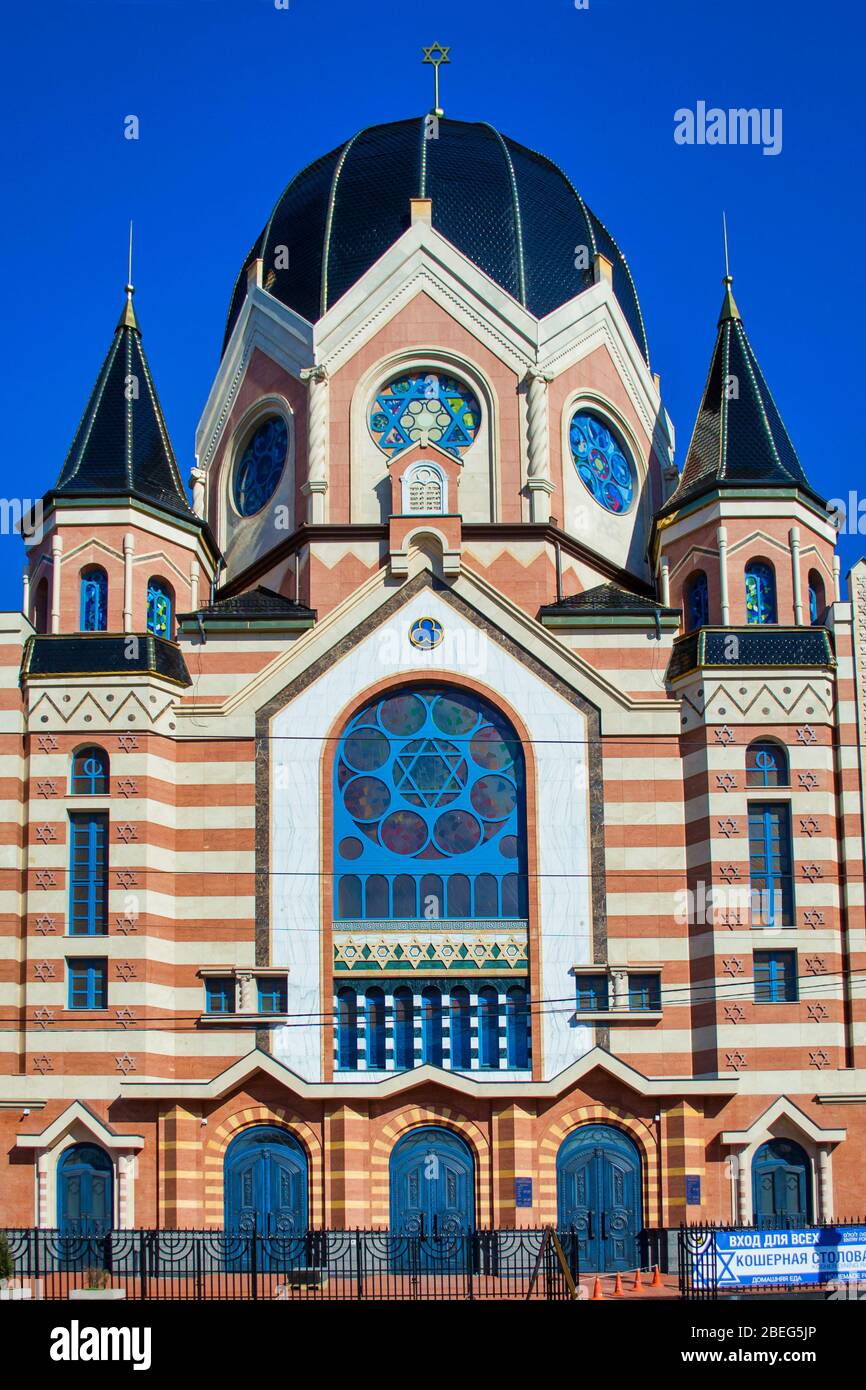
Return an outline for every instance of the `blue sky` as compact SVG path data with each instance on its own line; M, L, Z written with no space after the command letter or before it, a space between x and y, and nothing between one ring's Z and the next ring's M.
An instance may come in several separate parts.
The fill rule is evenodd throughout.
M827 496L862 495L864 412L862 329L864 320L863 13L849 0L725 0L592 0L580 11L571 0L446 0L420 5L400 0L289 0L285 10L270 0L52 0L46 5L6 2L3 17L5 60L1 93L4 208L0 226L6 320L0 346L4 443L0 497L37 496L55 482L122 305L128 219L134 218L136 301L148 354L184 476L192 464L195 425L216 369L229 297L239 267L283 186L298 169L366 124L418 114L431 106L432 72L420 65L421 46L450 43L452 64L443 70L443 106L455 118L487 120L560 163L617 238L632 266L682 463L709 360L722 291L721 210L727 211L736 294L747 329L808 475ZM782 153L766 157L758 147L682 146L674 142L674 112L702 100L710 106L782 108ZM0 608L19 608L23 550L17 537L0 535ZM866 548L866 537L842 537L843 573ZM124 139L124 117L139 117L139 140Z

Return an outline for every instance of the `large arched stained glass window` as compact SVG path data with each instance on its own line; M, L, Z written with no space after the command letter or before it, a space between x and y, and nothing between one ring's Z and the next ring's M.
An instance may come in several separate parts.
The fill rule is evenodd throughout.
M600 505L610 512L618 514L627 512L632 505L634 494L633 472L622 445L607 426L594 415L580 411L572 417L569 433L571 452L578 475L586 488Z
M749 563L745 571L745 588L747 623L761 625L777 623L777 611L775 577L772 566L767 562L758 560Z
M494 707L473 693L454 687L429 685L398 690L370 701L348 722L335 758L334 815L335 912L338 919L509 919L526 917L524 759L515 730Z
M243 517L251 516L261 510L274 494L285 466L288 450L288 429L284 418L275 415L262 422L251 436L235 466L233 483L234 499L237 510Z
M480 408L477 399L467 386L450 376L431 371L408 374L394 379L378 392L369 415L370 430L377 444L392 458L414 444L433 444L457 458L474 442L480 422Z

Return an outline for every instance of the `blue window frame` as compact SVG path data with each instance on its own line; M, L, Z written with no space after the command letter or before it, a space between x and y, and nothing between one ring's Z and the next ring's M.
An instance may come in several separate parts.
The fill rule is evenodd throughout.
M356 1070L358 1066L358 1002L355 990L347 987L338 990L337 1001L337 1067L343 1070Z
M634 482L633 471L623 444L603 421L589 413L578 411L573 416L570 425L570 446L576 471L583 484L601 506L612 514L623 514L630 509L634 499Z
M109 791L109 757L103 749L94 746L82 749L75 753L72 760L70 784L70 795L107 795Z
M709 609L708 582L706 574L701 570L690 577L686 586L685 597L686 620L687 630L691 631L709 624Z
M287 983L284 977L261 976L257 978L258 996L258 1008L260 1014L285 1014L287 1010Z
M148 583L147 594L147 631L169 640L172 636L172 590L166 582L157 578L151 578Z
M525 783L523 754L515 730L490 704L470 692L451 686L422 686L396 690L365 704L348 722L338 746L334 775L334 823L335 913L338 920L419 919L444 918L476 920L526 917Z
M262 422L254 431L235 466L233 484L235 506L242 517L250 516L260 511L274 494L283 472L288 454L288 429L285 421L279 416L272 416Z
M366 1052L367 1068L371 1070L383 1070L386 1065L386 1015L384 991L379 986L367 989L365 999Z
M745 571L745 588L747 619L748 624L775 624L777 620L776 588L774 571L771 565L764 561L753 561L748 564Z
M775 787L788 786L790 782L789 764L786 751L780 744L769 740L759 740L749 745L746 756L746 784L750 787Z
M751 917L753 926L778 927L794 925L794 906L790 816L790 807L785 803L749 803L748 810L751 899Z
M67 960L68 982L68 1009L105 1009L107 1005L107 959L76 958Z
M529 1068L530 1040L530 1018L526 988L521 985L515 985L508 989L506 996L506 1051L508 1068L517 1070Z
M394 991L394 1053L395 1067L398 1071L411 1069L414 1065L415 1054L414 1037L414 1010L412 992L406 987L400 987Z
M578 1012L606 1012L609 1008L609 983L607 974L577 974L576 1007Z
M628 973L629 1010L636 1011L661 1012L661 995L660 976L656 973Z
M798 1002L797 951L787 950L785 951L755 951L753 959L754 963L754 990L756 1003L781 1003Z
M108 816L105 812L70 813L70 871L69 932L73 935L100 935L107 934L108 902Z
M472 1065L471 1044L471 1008L469 990L464 986L455 986L450 993L450 1048L451 1066L453 1070L469 1071Z
M499 998L497 990L489 986L484 986L478 992L478 1060L480 1068L498 1069L500 1060L499 1013Z
M100 567L90 567L82 572L80 579L80 627L82 631L100 632L107 630L107 600L108 584L106 572Z
M207 1013L226 1014L234 1014L236 1009L236 987L234 978L230 976L224 977L210 977L205 980L206 1008Z
M421 1003L422 1018L421 1035L421 1046L422 1063L441 1067L443 1062L443 1024L441 991L433 986L423 989Z
M370 431L379 447L390 457L395 457L413 445L425 440L455 457L460 457L473 442L480 424L480 408L477 400L469 388L452 377L428 370L393 379L379 391L369 415Z

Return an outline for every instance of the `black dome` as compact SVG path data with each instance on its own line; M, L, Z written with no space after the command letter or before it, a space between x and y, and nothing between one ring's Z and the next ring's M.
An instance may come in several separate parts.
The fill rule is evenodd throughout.
M612 237L555 164L484 124L439 119L438 138L425 139L427 116L367 128L296 175L281 195L266 226L248 256L235 287L227 323L226 342L245 301L247 267L256 257L263 259L268 292L313 323L349 289L408 228L411 197L431 197L433 226L537 318L546 316L592 283L592 270L575 268L578 247L603 253L613 264L613 289L644 359L648 360L648 347L637 295L627 263ZM287 247L289 267L275 270L277 247Z

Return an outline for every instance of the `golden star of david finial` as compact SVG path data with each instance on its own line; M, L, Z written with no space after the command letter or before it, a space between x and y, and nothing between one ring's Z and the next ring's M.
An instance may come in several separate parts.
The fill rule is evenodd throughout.
M434 114L441 117L444 113L440 107L439 94L439 69L441 65L450 63L450 46L444 46L439 43L435 43L423 49L423 64L434 65L435 84Z

